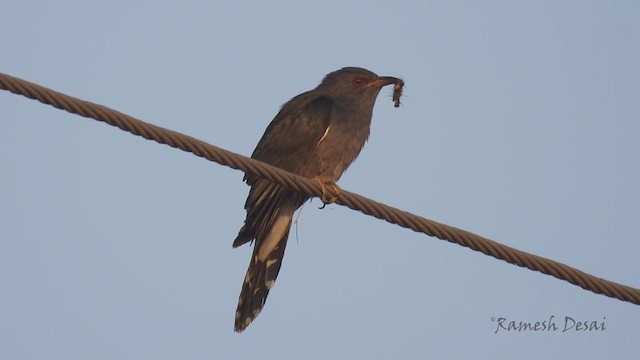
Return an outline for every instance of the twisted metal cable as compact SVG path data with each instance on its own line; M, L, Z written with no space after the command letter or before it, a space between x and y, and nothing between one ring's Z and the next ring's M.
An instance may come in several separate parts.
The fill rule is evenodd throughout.
M149 140L168 145L232 168L257 175L284 186L290 187L311 196L322 196L322 190L318 183L253 159L217 147L183 134L144 122L104 106L78 99L8 75L0 73L0 88L81 116L98 120ZM336 203L400 226L460 245L518 266L543 273L568 282L595 293L640 305L640 290L593 276L582 271L546 258L524 252L457 228L438 223L386 205L347 191L343 189L337 197Z

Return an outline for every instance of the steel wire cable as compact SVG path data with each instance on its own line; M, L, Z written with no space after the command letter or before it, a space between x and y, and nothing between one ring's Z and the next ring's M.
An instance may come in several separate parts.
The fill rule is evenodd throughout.
M215 146L189 136L142 121L109 108L63 94L30 82L0 73L0 88L81 116L98 120L149 140L168 145L232 168L257 175L279 184L313 196L321 196L323 191L317 182L293 174L267 164ZM460 245L515 265L546 274L593 292L635 304L640 305L640 289L620 284L597 277L556 261L515 249L466 231L430 220L372 200L357 194L342 190L337 196L336 203L400 226Z

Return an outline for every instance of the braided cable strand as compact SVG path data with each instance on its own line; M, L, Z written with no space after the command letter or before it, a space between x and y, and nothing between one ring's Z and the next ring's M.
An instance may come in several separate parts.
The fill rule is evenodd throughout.
M318 183L253 159L216 147L205 142L177 132L147 123L104 106L81 100L5 74L0 73L0 88L81 116L98 120L149 140L168 145L232 168L257 175L284 186L292 188L312 196L322 196L322 190ZM438 223L386 205L347 191L343 189L338 195L336 203L400 226L460 245L515 265L546 274L593 292L640 305L640 290L593 276L582 271L546 258L524 252L457 228Z

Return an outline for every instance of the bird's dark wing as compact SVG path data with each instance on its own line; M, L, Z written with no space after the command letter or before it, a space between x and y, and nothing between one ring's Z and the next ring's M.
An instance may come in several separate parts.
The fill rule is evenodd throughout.
M291 172L300 173L318 144L330 126L331 116L335 109L335 102L328 97L322 96L314 96L313 92L308 92L297 96L285 104L267 128L252 154L252 158L262 161Z
M313 170L309 163L310 158L330 126L331 116L335 109L335 104L330 98L322 96L313 96L311 91L297 96L285 104L267 128L251 157L296 174L309 177L313 176ZM260 246L258 235L266 233L278 212L284 200L291 198L293 193L287 189L251 174L245 174L245 180L252 187L245 203L247 214L245 222L233 244L234 248L254 239L258 240L256 247ZM304 202L306 198L304 197L300 201Z
M270 182L264 179L248 174L245 178L251 189L245 205L247 215L245 222L233 244L236 247L255 239L254 251L245 277L236 312L235 331L243 331L260 312L280 270L293 214L308 199L306 195ZM329 98L323 97L312 98L308 92L293 99L284 106L268 127L254 152L252 157L291 172L310 177L314 170L309 165L309 160L330 125L331 115L334 110L334 104Z

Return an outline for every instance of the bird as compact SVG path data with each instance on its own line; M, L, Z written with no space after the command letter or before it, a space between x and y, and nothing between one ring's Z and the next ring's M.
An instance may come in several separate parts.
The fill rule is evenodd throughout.
M339 194L339 188L336 183L344 172L359 154L369 136L373 110L376 99L382 87L393 84L398 91L405 83L398 78L378 75L366 69L358 67L344 67L325 76L317 87L294 97L284 104L264 132L251 157L295 174L317 181L322 189L324 203L333 201L337 195L328 196L327 186ZM254 241L254 247L237 305L234 330L240 334L256 318L261 311L280 270L294 213L311 197L292 189L276 184L252 174L246 173L243 180L251 187L245 203L246 218L233 244L233 248Z

